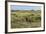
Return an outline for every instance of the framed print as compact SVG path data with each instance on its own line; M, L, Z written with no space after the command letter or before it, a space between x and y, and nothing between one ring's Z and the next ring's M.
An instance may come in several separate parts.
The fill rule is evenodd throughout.
M43 2L28 2L24 1L26 2L20 1L6 1L5 4L5 31L6 33L9 32L14 33L18 32L16 33L21 32L36 32L45 31L45 3Z

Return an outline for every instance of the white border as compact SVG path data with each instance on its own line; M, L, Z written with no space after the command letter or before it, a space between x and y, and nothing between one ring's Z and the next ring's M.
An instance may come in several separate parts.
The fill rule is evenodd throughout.
M28 3L30 4L26 3L22 3L12 2L8 2L8 32L14 32L25 31L32 31L39 30L43 30L44 26L43 27L44 21L43 17L44 19L44 17L43 13L44 14L43 10L44 12L43 4L36 4ZM10 5L21 5L32 6L41 6L41 12L42 10L41 15L41 27L39 28L23 28L11 29L11 18L9 17L11 17L10 13L11 15L11 10Z

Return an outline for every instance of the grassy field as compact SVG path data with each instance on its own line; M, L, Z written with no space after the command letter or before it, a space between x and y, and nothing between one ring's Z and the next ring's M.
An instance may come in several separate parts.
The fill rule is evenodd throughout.
M36 11L32 10L11 10L11 28L36 28L41 26L41 11L39 10Z

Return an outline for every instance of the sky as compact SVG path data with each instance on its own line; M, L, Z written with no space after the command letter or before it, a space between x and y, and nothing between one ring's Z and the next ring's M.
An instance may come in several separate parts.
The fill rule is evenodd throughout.
M11 5L11 10L40 10L41 6L30 6L18 5Z

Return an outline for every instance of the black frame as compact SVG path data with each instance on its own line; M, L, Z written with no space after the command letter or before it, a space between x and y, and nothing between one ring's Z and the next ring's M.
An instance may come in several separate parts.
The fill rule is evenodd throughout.
M45 3L43 2L33 2L21 1L5 1L5 33L19 33L30 32L40 32L45 31ZM7 14L8 14L7 11L8 13L7 8L7 3L9 2L15 2L26 3L32 3L39 4L43 4L44 6L44 30L40 30L32 31L26 31L14 32L8 32L8 30L7 27L8 29L7 24L8 24L7 17L8 19Z

